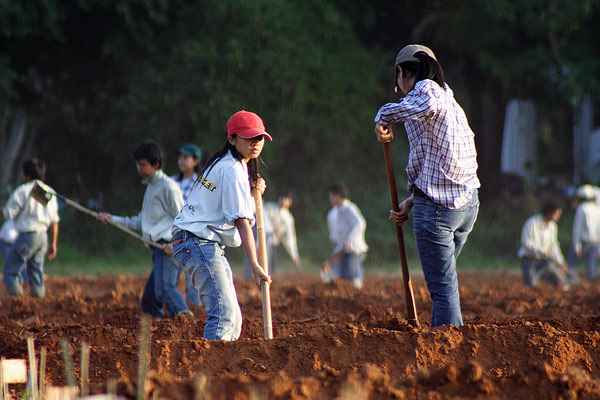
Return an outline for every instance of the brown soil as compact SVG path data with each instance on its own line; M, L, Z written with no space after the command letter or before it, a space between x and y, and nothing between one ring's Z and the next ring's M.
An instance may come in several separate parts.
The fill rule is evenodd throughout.
M148 393L162 399L245 399L262 398L277 399L373 399L386 398L409 399L465 399L480 398L505 399L600 399L600 281L585 282L567 292L558 292L546 284L534 289L524 287L517 274L461 272L459 276L465 326L430 330L429 325L431 305L422 277L413 277L413 284L421 327L407 325L401 276L369 276L362 291L343 281L324 284L313 274L276 275L271 291L274 339L263 340L261 295L252 282L236 275L236 285L244 319L242 337L233 343L202 340L205 313L195 307L196 321L152 320L150 375L145 387ZM47 278L48 297L44 299L0 297L0 355L9 358L27 358L27 336L34 336L38 359L42 345L47 348L46 384L65 385L60 338L69 339L75 364L75 375L79 377L80 348L83 341L91 345L90 368L90 393L105 393L108 380L117 379L117 392L128 398L135 398L140 324L139 297L145 281L145 276ZM24 390L15 384L14 391Z

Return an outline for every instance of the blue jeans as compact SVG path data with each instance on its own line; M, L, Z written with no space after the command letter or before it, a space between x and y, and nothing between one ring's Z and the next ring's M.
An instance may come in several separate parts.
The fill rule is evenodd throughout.
M3 261L3 265L7 264L8 255L12 246L13 245L0 239L0 253L2 253ZM20 277L21 283L28 283L28 277L26 268L24 269L23 269L19 277Z
M460 209L450 209L437 204L427 197L414 197L413 208L413 227L418 251L424 275L433 305L431 327L435 327L446 324L457 326L463 325L460 303L456 265L456 261L477 218L479 207L478 192L475 190L469 203Z
M30 292L32 296L41 297L45 297L43 270L48 244L47 232L27 232L25 233L20 233L15 242L11 247L6 258L4 269L4 281L9 295L23 295L21 275L26 273L30 286Z
M582 242L580 257L585 259L586 270L589 279L595 278L597 275L597 260L599 255L600 249L600 244L596 243L588 242ZM567 259L570 270L575 274L577 269L577 263L579 259L576 254L574 248L571 248Z
M164 317L163 304L165 305L171 317L176 317L180 312L190 311L181 293L177 288L179 274L179 268L175 259L169 256L161 249L153 249L153 253L152 257L153 263L153 268L149 276L145 286L141 301L141 307L142 311L156 317Z
M558 265L549 259L537 259L524 257L521 261L522 272L523 276L523 281L526 286L531 286L536 287L541 279L542 279L552 284L558 288L562 288L567 282L567 278Z
M366 253L357 254L353 253L344 253L337 259L332 261L332 267L333 277L346 279L352 282L357 288L362 288L363 284L363 278L362 263L366 257Z
M240 337L242 325L242 315L234 285L232 271L224 253L224 248L218 243L200 238L186 231L182 231L173 236L173 250L175 258L186 274L190 276L195 287L199 294L207 315L203 338L211 340L235 340Z
M185 290L186 294L186 301L200 307L202 306L202 303L200 299L199 294L198 292L194 286L191 278L189 275L185 274L186 282L186 286Z

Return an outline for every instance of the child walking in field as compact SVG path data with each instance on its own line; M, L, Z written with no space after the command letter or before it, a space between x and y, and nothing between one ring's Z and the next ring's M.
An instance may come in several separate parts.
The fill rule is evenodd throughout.
M240 111L232 115L226 125L227 138L224 147L211 156L204 167L184 207L173 222L173 253L180 265L191 278L199 294L207 315L203 338L214 340L237 340L241 334L242 320L241 310L238 302L231 269L224 252L225 247L236 247L242 245L249 260L256 284L260 287L261 281L272 282L258 262L253 231L255 207L251 193L251 184L263 193L266 186L264 180L258 177L258 163L266 138L272 140L259 116L252 112Z
M433 304L432 327L447 324L463 326L456 268L456 261L477 218L479 206L476 152L474 136L463 110L456 101L450 88L445 82L442 69L431 49L421 45L408 45L399 52L395 61L395 91L401 90L406 96L398 102L386 104L380 108L375 118L375 132L380 143L388 143L394 138L389 123L403 122L408 136L409 150L407 171L410 195L401 203L399 212L391 212L390 217L399 226L406 221L412 207L414 233L423 272Z
M98 213L98 220L105 225L111 220L134 230L140 231L144 237L162 245L162 249L152 248L153 267L147 281L142 295L141 304L142 311L156 317L164 316L163 305L165 305L171 317L183 316L192 314L177 286L180 271L177 263L172 256L172 249L170 245L172 220L182 208L184 203L181 191L177 183L162 171L163 153L161 148L155 141L145 141L138 146L134 153L138 173L147 187L144 195L141 212L137 216L129 217L114 216L108 213Z
M4 271L4 281L9 295L23 295L21 274L26 273L30 286L30 295L41 298L45 296L44 275L44 261L46 254L51 261L57 254L58 224L59 220L57 199L54 195L45 206L33 198L30 194L36 184L40 186L47 192L55 191L44 183L46 167L44 162L35 158L24 161L22 168L22 172L24 183L15 189L2 211L4 218L14 220L14 227L18 233L16 240L9 249L5 260Z
M263 212L268 265L270 275L275 274L277 263L277 247L281 244L288 254L297 268L300 268L301 261L298 250L294 218L292 214L289 210L292 204L292 195L291 191L284 189L279 192L278 198L278 202L268 202L264 203ZM251 278L251 272L250 265L247 258L245 259L244 278Z
M328 187L329 200L332 207L327 216L327 222L333 247L331 258L331 278L342 278L350 281L356 288L361 289L364 284L362 265L368 250L368 246L365 240L366 222L358 207L348 199L348 194L346 186L336 182Z
M194 144L188 143L177 149L179 173L172 177L180 186L183 196L184 202L187 200L194 184L197 180L201 159L201 149ZM189 275L185 274L186 280L186 285L185 292L187 301L198 306L203 306L198 293Z

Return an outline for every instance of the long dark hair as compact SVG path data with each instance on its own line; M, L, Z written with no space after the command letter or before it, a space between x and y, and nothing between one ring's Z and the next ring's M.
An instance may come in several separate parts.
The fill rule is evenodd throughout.
M223 157L230 151L235 159L241 161L243 157L239 153L235 147L226 139L225 145L219 150L211 155L200 172L197 181L207 176L212 168L216 163L219 160ZM249 181L255 181L260 175L260 166L265 164L259 156L258 158L249 160L247 164L248 167Z
M445 88L445 81L443 71L441 65L434 59L430 57L427 53L421 51L414 54L414 56L420 60L418 61L409 61L398 64L403 70L408 72L415 76L415 84L421 80L428 79L435 81L440 87Z

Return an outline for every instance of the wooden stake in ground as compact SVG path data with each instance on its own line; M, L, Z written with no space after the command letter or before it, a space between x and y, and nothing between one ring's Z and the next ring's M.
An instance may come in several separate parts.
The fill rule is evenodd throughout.
M401 261L402 273L404 283L407 311L407 321L411 324L418 326L419 324L412 286L407 263L407 259L403 234L402 227L395 224L395 226L399 252ZM384 153L392 206L392 210L398 212L399 208L398 197L391 153L390 143L383 143Z
M150 332L150 317L144 314L141 318L140 341L138 365L138 375L137 396L137 400L146 400L145 385L150 359L149 354Z
M253 195L255 202L258 243L259 257L259 262L268 276L268 260L266 244L266 236L264 226L263 205L262 196L259 190L253 187ZM273 339L271 312L270 287L268 283L264 281L261 282L262 303L264 330L265 339Z
M61 339L60 344L62 349L62 353L65 373L65 379L68 386L72 387L76 387L76 382L74 376L74 372L73 361L71 355L71 349L69 343L66 339Z
M29 361L29 376L31 388L31 398L34 400L38 400L38 391L37 368L38 368L36 359L35 354L34 342L32 337L28 337L27 342Z
M40 355L39 378L39 387L40 399L44 400L43 399L45 394L45 378L46 360L47 348L44 346L42 346Z
M89 382L88 378L89 376L88 371L89 373L89 360L90 348L87 343L82 343L81 354L81 371L80 384L81 396L88 396L88 392Z

